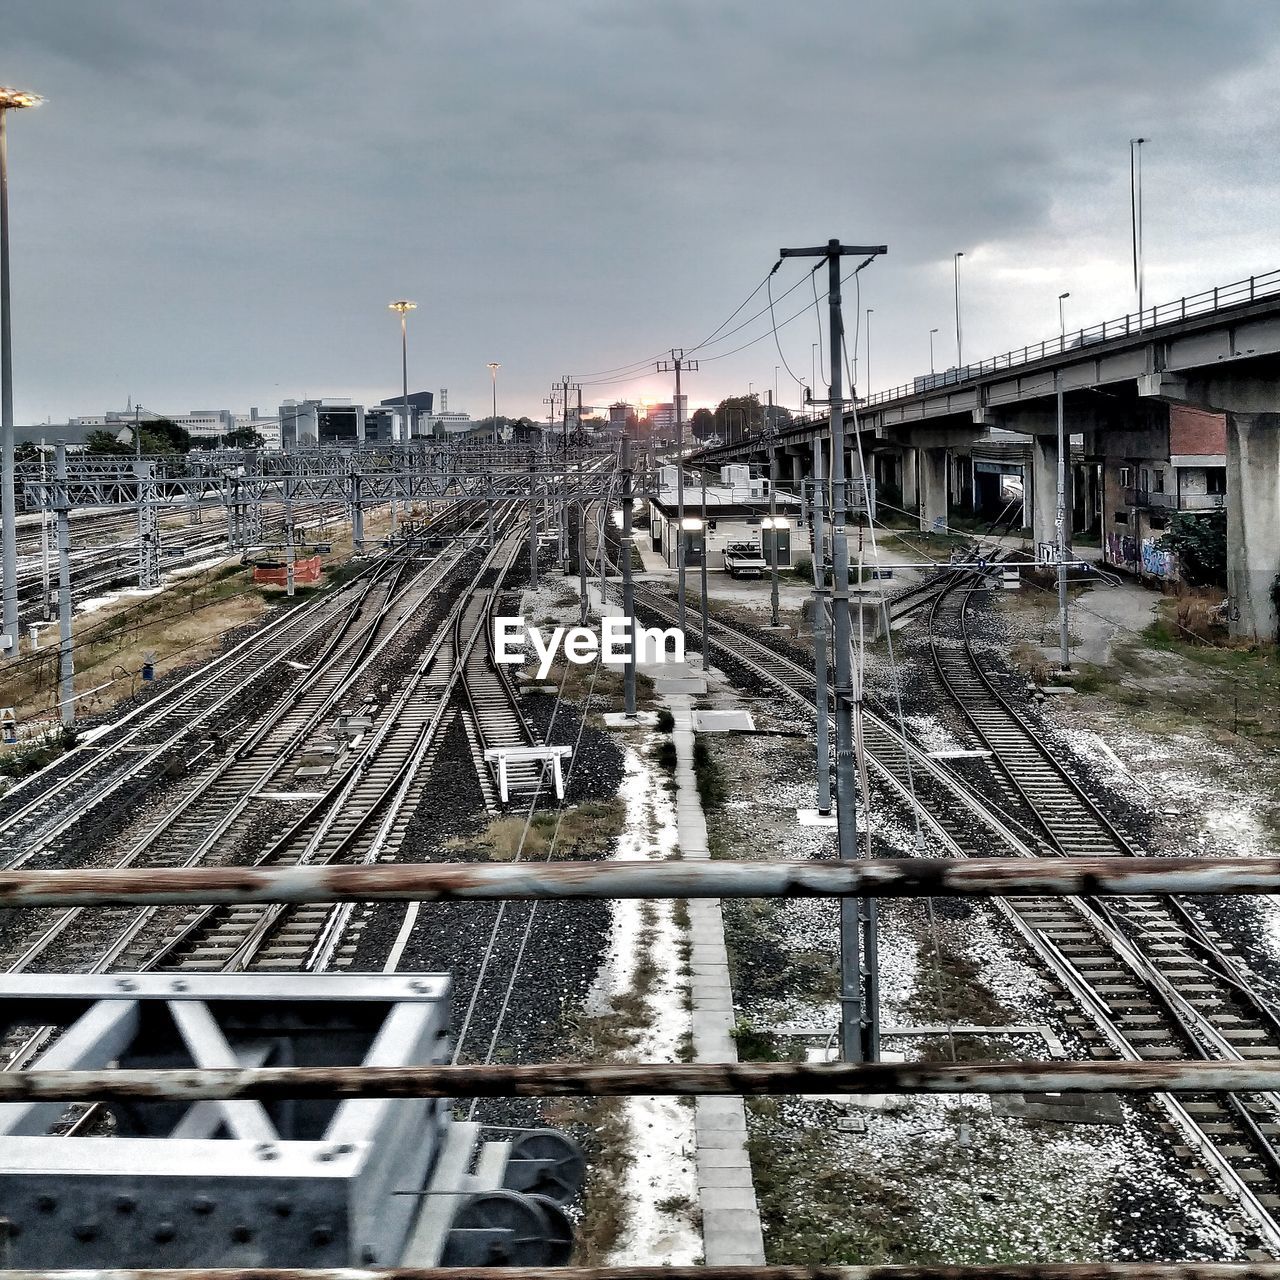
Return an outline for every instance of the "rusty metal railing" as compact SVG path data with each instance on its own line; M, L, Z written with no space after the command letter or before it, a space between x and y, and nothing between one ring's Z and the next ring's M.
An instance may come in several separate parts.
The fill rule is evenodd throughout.
M261 1268L76 1270L72 1271L0 1270L6 1280L1280 1280L1280 1264L1232 1263L1119 1263L1111 1264L1002 1264L963 1266L690 1266L569 1267L541 1268L522 1267L266 1269Z
M759 1062L700 1064L602 1064L562 1063L504 1066L477 1065L406 1067L307 1067L200 1069L31 1070L0 1074L0 1102L198 1101L416 1097L737 1096L866 1094L1156 1093L1263 1092L1280 1089L1280 1060L1218 1061L1023 1061L948 1064Z
M742 862L631 861L491 864L402 864L332 867L69 870L0 872L0 908L165 904L310 903L393 900L423 901L568 899L985 896L1099 896L1173 893L1233 895L1280 892L1280 859L1075 857L1039 859L867 859L849 863L781 860Z
M439 864L263 869L0 871L0 908L165 904L342 902L388 900L568 899L825 896L1095 896L1176 893L1246 894L1280 892L1280 859L1065 858L1057 859L866 859L854 863L778 861L697 863L662 861L487 865ZM75 1071L33 1070L0 1073L0 1102L59 1102L273 1100L290 1098L489 1097L1079 1093L1180 1094L1280 1092L1280 1059L1236 1061L1144 1061L905 1063L756 1062L707 1064L553 1063L536 1065ZM339 1269L312 1270L194 1269L42 1271L0 1269L0 1280L1280 1280L1280 1265L1147 1263L952 1267L726 1267ZM129 975L119 975L125 999Z

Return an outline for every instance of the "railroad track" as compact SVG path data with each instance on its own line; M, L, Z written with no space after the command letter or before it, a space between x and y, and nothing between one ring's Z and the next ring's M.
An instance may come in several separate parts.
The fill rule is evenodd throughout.
M92 821L101 810L140 799L160 774L171 769L180 754L182 768L203 761L216 746L216 738L229 738L249 715L237 709L272 677L289 676L288 664L313 665L327 658L374 592L387 596L388 582L399 579L407 564L394 553L374 556L357 577L312 606L298 606L263 626L253 636L201 669L174 682L147 703L122 717L108 730L12 788L0 803L0 848L11 868L53 849L55 842L74 826ZM447 528L463 518L455 506L444 523ZM376 609L373 614L385 628L387 621Z
M490 552L474 578L462 590L434 640L401 690L376 712L379 724L311 798L312 803L259 854L253 865L348 864L396 858L414 808L421 800L444 729L454 715L451 700L465 670L455 651L456 620L497 583L524 545L517 526ZM332 907L155 909L63 913L21 952L11 968L87 972L133 972L157 969L236 971L318 969L350 963L365 908L348 904ZM391 610L384 600L365 598L383 640L371 646L359 626L350 626L346 659L324 667L328 677L307 688L309 700L255 730L237 750L247 760L287 732L295 738L320 722L358 672L368 668L394 633L396 617L410 617L422 598L406 603L409 592L401 592ZM183 842L167 839L172 824L166 819L152 827L121 864L166 867L206 864L218 858L218 843L210 837L180 860ZM35 1027L10 1040L5 1046L8 1071L21 1067L49 1044L52 1029ZM72 1130L81 1132L91 1119L92 1107L73 1122ZM214 836L227 836L231 823L218 819ZM509 507L499 525L510 524Z
M1195 1058L1239 1061L1280 1056L1280 1011L1259 995L1213 931L1198 920L1175 896L1148 896L1101 900L1018 900L1009 905L1035 934L1113 1052L1130 1060ZM1060 855L1139 856L1146 851L1121 831L1063 766L1032 724L1013 706L978 660L968 630L968 612L980 585L966 579L953 583L933 605L930 617L930 650L939 684L964 715L975 745L986 750L1003 792L1038 826L1051 851ZM1280 1246L1275 1217L1280 1208L1280 1098L1224 1095L1169 1101L1183 1113L1181 1126L1200 1156L1232 1182L1273 1251Z
M1233 1060L1280 1057L1280 1016L1255 992L1216 936L1174 899L1147 897L1110 900L998 899L994 904L1081 1011L1080 1027L1094 1054L1137 1060L1195 1057ZM978 747L988 750L1002 786L1002 802L986 798L864 705L859 714L869 764L903 802L919 814L926 850L963 858L993 851L1028 857L1075 854L1130 856L1140 853L1056 761L1029 724L1010 707L978 665L964 633L962 606L947 637L939 634L934 667L948 695L963 703ZM1183 1100L1164 1094L1157 1101L1187 1158L1207 1166L1239 1207L1270 1254L1280 1256L1280 1098L1215 1095ZM721 654L815 714L816 682L807 667L748 633L712 618L708 640ZM970 576L953 574L930 609L933 627L976 589ZM677 612L669 597L636 585L635 606L674 626ZM700 618L689 614L687 632L701 643Z
M494 589L523 547L523 535L517 526L500 538L437 631L436 637L403 687L381 711L369 741L338 781L254 863L259 866L367 864L396 858L408 822L423 793L457 687L469 677L467 651L480 631L487 632ZM113 971L182 970L251 971L323 969L342 956L344 935L351 929L356 909L349 905L208 907L194 909L171 935L160 943L144 929L136 931L127 948L116 946L108 964Z

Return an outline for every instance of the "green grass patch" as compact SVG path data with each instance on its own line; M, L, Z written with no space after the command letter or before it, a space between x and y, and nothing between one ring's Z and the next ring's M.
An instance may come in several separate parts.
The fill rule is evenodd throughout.
M693 764L699 797L704 811L715 809L723 803L728 793L727 783L722 768L711 749L703 737L697 736L694 743L693 756Z

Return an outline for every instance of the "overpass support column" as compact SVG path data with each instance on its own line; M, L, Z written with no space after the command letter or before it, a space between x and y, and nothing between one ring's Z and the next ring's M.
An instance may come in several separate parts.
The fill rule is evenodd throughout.
M1058 446L1056 436L1034 435L1031 439L1031 454L1032 492L1031 496L1033 541L1038 559L1044 543L1056 549L1057 535ZM1069 551L1071 544L1071 513L1073 509L1071 466L1067 465L1065 477L1066 546Z
M925 532L932 531L937 526L939 530L944 529L948 518L948 449L944 447L927 447L919 450L919 513L920 529Z
M903 446L900 453L900 485L902 506L909 511L918 507L919 500L918 491L918 456L917 449Z
M1268 643L1277 640L1277 597L1280 593L1280 413L1227 412L1226 472L1227 544L1227 579L1231 635Z
M791 481L793 490L797 494L801 493L804 476L804 458L798 453L792 453L790 457L791 467Z

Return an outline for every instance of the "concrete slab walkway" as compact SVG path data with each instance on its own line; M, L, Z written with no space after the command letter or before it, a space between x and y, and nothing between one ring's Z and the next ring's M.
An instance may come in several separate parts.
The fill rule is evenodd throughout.
M696 1099L695 1122L697 1175L702 1215L705 1265L763 1265L765 1260L762 1233L746 1142L747 1134L743 1100L739 1097L705 1097ZM695 1062L737 1062L736 1048L730 1033L735 1020L720 900L696 899L690 901L692 1032ZM686 695L672 695L663 699L676 720L672 736L677 753L676 802L679 847L685 860L709 859L705 819L699 798L693 764L693 699Z

